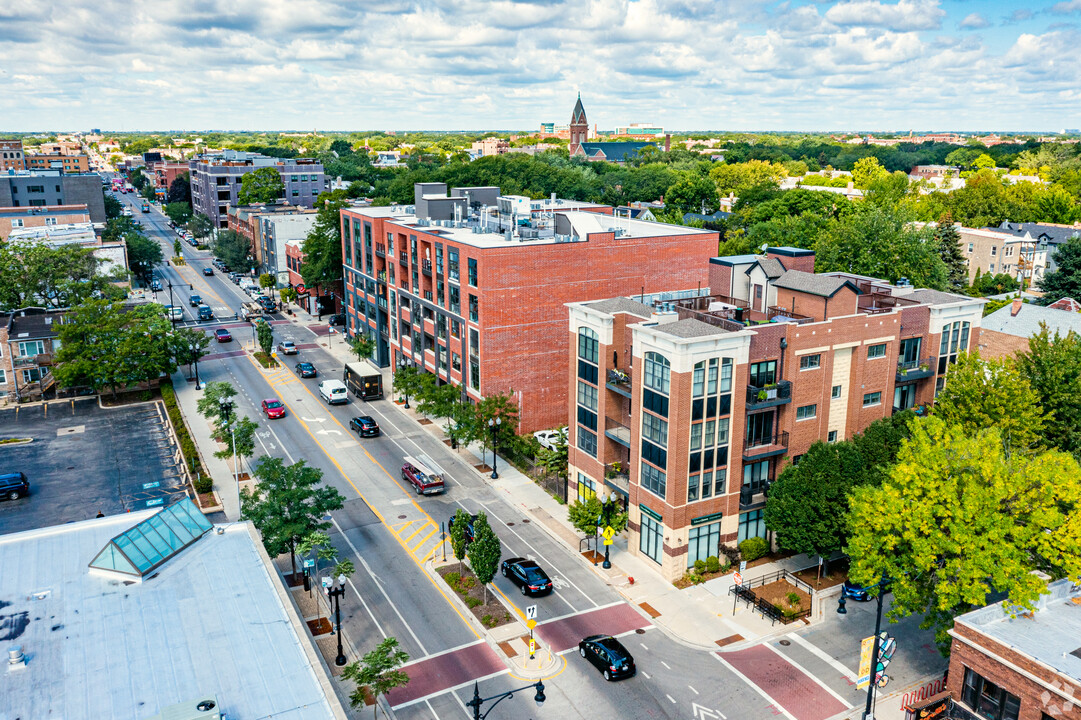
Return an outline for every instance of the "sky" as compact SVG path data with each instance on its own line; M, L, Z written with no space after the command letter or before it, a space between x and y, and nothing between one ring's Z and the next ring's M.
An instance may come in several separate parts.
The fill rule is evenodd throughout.
M1026 3L991 0L845 0L838 2L735 0L421 0L413 3L394 0L67 0L63 2L0 0L0 131L134 130L429 130L536 129L541 122L567 123L579 91L590 122L603 130L639 121L673 130L908 131L1053 131L1081 127L1081 0L1032 0Z

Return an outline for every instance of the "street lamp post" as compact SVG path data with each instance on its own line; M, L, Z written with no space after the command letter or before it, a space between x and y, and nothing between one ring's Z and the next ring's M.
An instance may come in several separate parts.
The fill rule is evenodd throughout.
M501 417L497 417L495 418L489 418L488 425L492 435L492 445L493 457L492 472L489 479L498 479L497 466L497 433L501 423Z
M473 699L465 703L466 706L472 709L473 720L483 720L499 702L519 692L535 688L536 692L534 700L538 708L542 706L545 701L544 686L542 681L538 680L537 682L529 685L486 698L480 698L478 685L475 681ZM495 702L482 716L481 709L482 704L495 699Z
M399 359L399 363L398 366L400 371L404 371L409 365L405 359ZM408 388L406 388L404 392L405 398L404 409L410 409L409 401Z
M222 399L219 404L224 423L229 430L232 441L234 478L238 503L238 512L237 517L241 518L241 503L236 453L235 436L235 431L231 423L231 417L234 407L232 402L226 399Z
M337 656L335 660L335 664L340 667L347 664L347 659L343 650L340 613L340 598L345 595L345 587L346 579L345 575L339 575L337 579L339 587L335 588L328 586L324 587L324 591L327 596L334 601L335 609L335 615L337 630Z
M196 386L197 391L200 387L198 368L198 363L199 357L198 353L199 347L194 343L189 344L189 348L192 354Z
M888 589L889 578L885 578L877 583L863 589L869 592L879 587L881 589L877 596L877 611L875 629L870 660L870 668L869 672L867 698L862 720L873 720L872 707L876 685L876 671L879 657L881 624L883 613L883 599ZM847 614L846 603L846 598L843 591L839 599L837 613L842 615Z
M600 499L602 507L601 515L598 522L598 526L601 524L607 504L612 498L610 493L606 491L601 491L605 493ZM605 547L604 559L602 564L602 568L607 569L611 569L610 554L609 555L610 546L606 536L604 548Z

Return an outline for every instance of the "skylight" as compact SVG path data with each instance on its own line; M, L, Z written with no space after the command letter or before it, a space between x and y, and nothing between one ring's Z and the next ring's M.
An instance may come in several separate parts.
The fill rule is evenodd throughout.
M196 541L211 529L212 525L190 500L187 499L173 504L110 540L89 565L90 568L142 578L176 554Z

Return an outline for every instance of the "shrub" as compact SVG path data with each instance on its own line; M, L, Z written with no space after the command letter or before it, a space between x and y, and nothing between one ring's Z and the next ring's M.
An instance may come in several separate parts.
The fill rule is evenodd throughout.
M176 401L175 391L170 381L163 381L160 386L161 395L171 424L177 436L181 451L192 474L197 477L204 474L194 442L187 428Z
M485 614L481 619L482 624L486 627L490 629L495 627L499 622L489 614Z
M700 574L706 571L707 565L706 561L700 560L695 560L693 565L696 574Z
M739 549L743 560L750 562L766 555L769 549L765 539L760 537L748 538L739 544Z
M738 564L740 562L741 558L738 548L733 547L726 545L721 545L720 550L721 554L725 556L726 560L726 565Z
M211 477L200 474L193 481L193 485L196 492L200 494L205 494L211 492L213 487L213 482Z
M786 598L787 602L792 606L798 607L800 604L800 598L799 594L794 591L787 593Z
M458 578L453 586L458 593L465 595L476 585L475 579L471 576L467 576Z
M470 608L474 608L482 604L480 599L467 595L462 598L466 605Z
M460 578L460 573L456 572L448 572L444 577L445 580L452 588L456 588L458 582Z
M706 559L705 564L706 570L710 573L718 573L721 569L721 565L717 556L711 556Z

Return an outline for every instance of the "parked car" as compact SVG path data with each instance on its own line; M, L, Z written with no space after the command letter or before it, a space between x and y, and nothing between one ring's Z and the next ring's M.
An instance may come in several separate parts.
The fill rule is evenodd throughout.
M222 343L232 342L232 337L229 331L223 328L219 328L215 331L215 335L217 342Z
M601 671L604 678L608 681L633 676L636 672L635 664L632 656L620 642L611 636L601 635L593 635L585 638L579 643L579 653Z
M296 363L295 369L299 376L303 378L312 378L317 377L317 371L314 365L309 362Z
M380 428L372 416L359 416L350 419L350 429L355 430L360 437L376 437L380 435Z
M474 524L478 516L475 514L471 514L466 524L465 532L467 543L474 541ZM447 532L449 536L455 521L455 516L452 515L447 524Z
M241 277L240 273L233 272L229 274L229 279L235 283L233 284L239 284Z
M319 391L322 398L329 404L346 404L349 402L347 389L344 383L339 380L325 380L318 385Z
M501 573L519 587L523 595L528 596L544 595L553 592L553 584L551 580L535 561L524 558L511 558L501 562Z
M278 352L284 355L294 355L299 353L294 342L286 340L278 343L277 348Z
M275 419L284 417L286 413L285 407L279 399L264 399L261 404L262 410L268 419Z
M534 436L543 447L550 450L555 448L558 444L565 444L567 440L567 426L558 429L538 431L534 433Z
M23 472L14 472L10 473L0 474L0 497L15 500L28 495L30 491L30 484L26 476Z
M418 495L426 495L446 492L441 469L425 456L420 456L424 459L408 456L404 458L401 470L402 480L411 484Z
M213 268L208 266L204 268L202 272L204 276L212 276L215 274Z
M846 598L850 598L860 602L865 602L870 601L871 597L867 589L848 580L843 583L842 590L842 596Z
M344 326L345 322L345 315L341 313L337 314L334 314L329 317L328 324L331 326Z

